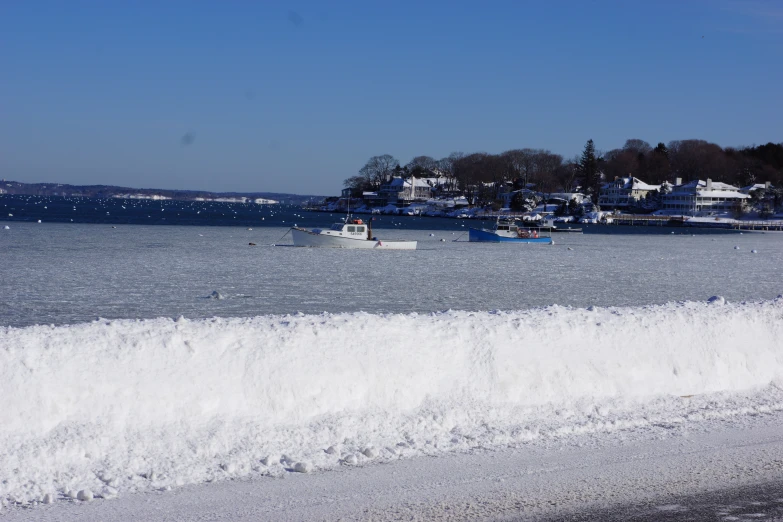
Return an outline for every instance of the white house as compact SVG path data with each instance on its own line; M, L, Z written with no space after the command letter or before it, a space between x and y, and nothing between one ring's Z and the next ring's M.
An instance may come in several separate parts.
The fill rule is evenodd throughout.
M705 181L695 180L688 183L675 185L670 193L662 195L662 209L670 214L680 214L696 216L701 215L709 215L713 213L726 213L734 211L740 208L744 200L750 197L740 192L739 188L720 182L713 182L710 178Z
M602 208L625 208L638 206L640 201L644 199L649 193L660 189L660 185L650 185L634 177L621 177L616 179L601 186L599 194L599 206Z
M402 203L407 203L415 201L426 201L432 197L433 193L433 189L446 183L446 178L417 178L412 176L409 178L393 177L381 186L378 195L384 197L388 202L393 204Z

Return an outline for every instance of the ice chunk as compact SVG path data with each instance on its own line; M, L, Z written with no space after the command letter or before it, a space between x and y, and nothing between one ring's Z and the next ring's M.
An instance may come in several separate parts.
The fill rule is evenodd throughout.
M293 469L295 472L302 473L310 473L312 469L312 465L308 462L298 462L294 464Z

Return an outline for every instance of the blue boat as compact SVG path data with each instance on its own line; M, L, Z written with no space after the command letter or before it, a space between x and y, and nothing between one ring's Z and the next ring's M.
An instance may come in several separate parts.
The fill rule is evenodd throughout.
M469 228L469 242L520 243L531 243L554 244L551 237L551 233L546 229L539 228L527 229L518 227L514 219L508 218L498 218L493 229L481 228L483 229Z

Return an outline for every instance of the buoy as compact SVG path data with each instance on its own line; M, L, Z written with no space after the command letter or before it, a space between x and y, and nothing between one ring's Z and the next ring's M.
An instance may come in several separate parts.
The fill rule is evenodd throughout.
M756 254L757 252L758 251L754 249L750 251L752 252L750 253Z
M434 237L436 235L434 233L430 233L429 235L430 237Z
M738 246L734 246L735 251L736 250L738 250L741 248Z
M36 222L38 223L41 223L42 221L40 219Z
M5 225L4 228L4 230L8 230L11 228L7 225Z

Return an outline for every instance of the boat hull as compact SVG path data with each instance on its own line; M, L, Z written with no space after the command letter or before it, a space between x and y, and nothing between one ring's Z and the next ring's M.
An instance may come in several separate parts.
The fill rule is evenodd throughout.
M398 240L373 240L325 235L298 228L292 228L291 231L294 246L303 247L335 248L356 249L400 250L415 250L417 247L417 241Z
M469 241L474 242L512 243L527 243L550 244L554 243L550 237L526 238L511 237L507 237L496 234L491 230L469 228Z

